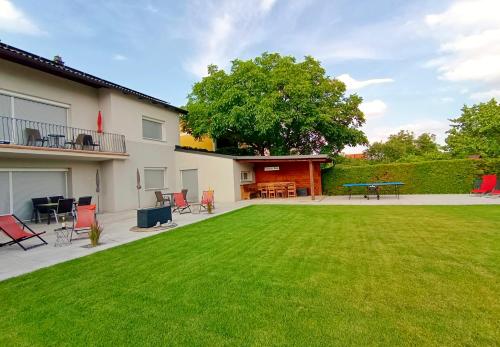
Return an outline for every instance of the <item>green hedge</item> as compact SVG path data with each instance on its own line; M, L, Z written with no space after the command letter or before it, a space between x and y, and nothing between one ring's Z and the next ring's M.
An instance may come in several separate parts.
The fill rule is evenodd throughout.
M322 177L323 193L329 195L340 195L345 194L345 190L341 185L347 183L356 183L390 181L400 181L406 184L401 189L401 194L428 194L467 193L471 190L474 180L484 174L500 174L500 159L483 159L479 160L463 159L456 160L443 160L407 163L397 163L362 166L350 166L338 165L322 170Z

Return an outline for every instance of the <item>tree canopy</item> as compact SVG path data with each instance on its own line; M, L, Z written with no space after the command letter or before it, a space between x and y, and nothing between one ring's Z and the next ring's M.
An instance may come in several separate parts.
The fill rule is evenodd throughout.
M376 161L396 161L400 160L413 159L416 157L430 157L439 155L439 146L436 142L436 138L434 134L424 133L415 138L415 133L404 130L400 130L397 134L391 134L386 142L375 142L370 145L366 151L366 155L368 159Z
M365 121L363 113L358 109L362 99L356 95L345 96L346 87L342 82L328 77L319 62L310 56L298 63L294 57L265 53L251 60L233 60L231 70L227 73L214 65L209 66L207 76L193 86L186 107L189 113L182 118L184 130L198 138L207 134L214 139L249 146L254 152L262 154L268 151L272 154L288 154L292 153L309 154L316 152L337 154L347 145L367 144L367 140L360 128Z
M500 157L500 104L494 99L484 103L480 103L469 107L465 105L462 109L462 114L457 118L451 120L451 129L447 132L448 136L446 139L447 149L455 156L463 156L477 154L487 157Z

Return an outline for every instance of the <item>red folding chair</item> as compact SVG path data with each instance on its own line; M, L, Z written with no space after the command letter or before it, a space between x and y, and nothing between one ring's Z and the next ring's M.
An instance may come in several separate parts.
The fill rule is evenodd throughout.
M71 242L73 239L73 233L80 235L89 232L91 225L96 223L96 205L81 205L83 206L78 205L76 211L76 215L73 220L73 225L71 233L70 240Z
M7 236L11 239L11 241L0 244L0 247L16 244L20 246L25 251L29 249L48 244L40 235L46 232L35 233L29 226L22 222L19 218L14 215L5 215L0 217L0 230ZM27 247L23 246L21 242L35 237L38 238L42 243L34 245Z
M494 190L494 189L496 185L497 179L496 175L485 175L482 177L482 181L479 187L480 188L473 189L470 194L485 194L489 193Z
M173 193L174 203L174 211L178 211L180 213L178 214L189 213L187 212L182 212L186 210L188 210L190 214L192 212L189 204L186 200L183 193L179 192L180 193Z
M211 204L212 208L215 208L214 201L214 191L212 190L208 190L210 191L203 191L200 206L200 212L202 208L206 210L208 210L208 205Z

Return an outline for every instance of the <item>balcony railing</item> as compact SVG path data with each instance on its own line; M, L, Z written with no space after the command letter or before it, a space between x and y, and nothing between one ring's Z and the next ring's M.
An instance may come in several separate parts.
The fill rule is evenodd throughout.
M107 152L118 153L126 153L125 135L102 132L91 130L71 127L16 118L0 116L0 144L10 144L22 146L30 146L78 150Z

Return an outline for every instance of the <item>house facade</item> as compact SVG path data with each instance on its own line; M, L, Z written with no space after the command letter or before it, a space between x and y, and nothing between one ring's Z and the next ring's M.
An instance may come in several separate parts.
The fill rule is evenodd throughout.
M0 214L15 213L24 218L28 218L32 210L31 198L60 195L75 197L91 195L94 202L99 202L99 211L116 211L137 208L140 199L142 206L151 206L155 200L153 190L178 190L178 185L174 159L174 149L179 143L179 115L186 112L168 103L65 66L4 44L0 43ZM97 119L100 111L102 118L102 131L98 130ZM141 189L137 190L137 170L141 178ZM96 189L96 174L99 181L99 189Z
M187 112L169 103L66 66L62 61L46 59L0 42L0 215L13 213L24 219L29 219L33 210L31 198L58 196L72 197L91 196L101 212L111 212L153 206L156 200L154 191L171 192L188 189L188 201L200 201L203 190L214 189L217 202L232 202L242 199L250 184L265 184L269 182L292 180L313 195L321 193L321 184L319 163L326 161L324 157L294 156L269 158L257 157L236 157L181 149L179 117ZM273 171L267 172L269 166Z

